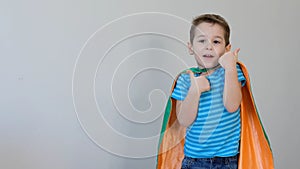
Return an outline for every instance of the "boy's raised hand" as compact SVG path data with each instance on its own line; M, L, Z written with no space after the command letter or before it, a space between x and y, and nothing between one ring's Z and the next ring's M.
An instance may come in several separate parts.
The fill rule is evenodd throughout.
M232 52L232 51L227 52L219 58L219 61L218 61L221 66L226 70L231 70L236 68L236 64L238 60L238 54L240 50L240 48L237 48L237 49Z
M191 86L189 90L189 92L198 93L196 94L201 94L202 92L209 91L210 89L210 84L208 80L205 75L201 75L197 77L195 77L193 72L191 70L187 70L188 75L189 74L191 82Z

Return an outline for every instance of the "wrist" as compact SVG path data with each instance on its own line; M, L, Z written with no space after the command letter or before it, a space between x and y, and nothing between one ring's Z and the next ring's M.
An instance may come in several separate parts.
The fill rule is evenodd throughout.
M227 72L237 72L237 69L235 65L234 66L230 66L224 67L224 70Z

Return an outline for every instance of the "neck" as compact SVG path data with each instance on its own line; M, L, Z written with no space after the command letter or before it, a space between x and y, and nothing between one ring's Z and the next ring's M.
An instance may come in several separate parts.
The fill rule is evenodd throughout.
M200 68L199 66L198 70L199 68L199 72L212 72L221 66L219 65L221 64L217 64L217 65L211 68Z

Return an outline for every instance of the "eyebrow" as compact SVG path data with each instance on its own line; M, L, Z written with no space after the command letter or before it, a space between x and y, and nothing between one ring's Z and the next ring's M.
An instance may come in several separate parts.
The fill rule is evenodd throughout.
M204 35L200 35L196 36L196 38L205 37L207 36ZM223 39L223 37L221 36L216 36L213 38L218 38Z

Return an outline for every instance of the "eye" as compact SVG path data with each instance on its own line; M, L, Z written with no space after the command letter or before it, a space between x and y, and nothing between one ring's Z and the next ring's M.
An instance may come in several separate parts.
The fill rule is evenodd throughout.
M218 40L214 40L213 43L215 44L219 44L222 43Z
M203 39L197 41L200 43L205 43L205 40Z

